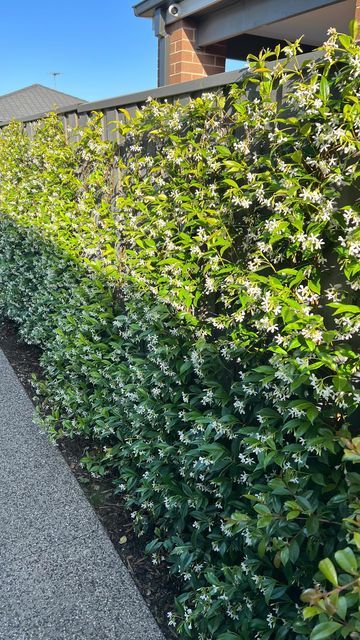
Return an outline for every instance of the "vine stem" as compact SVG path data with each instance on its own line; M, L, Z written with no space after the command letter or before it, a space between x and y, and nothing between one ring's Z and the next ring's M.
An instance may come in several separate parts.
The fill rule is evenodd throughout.
M319 599L331 597L333 594L340 593L345 590L357 584L360 584L360 577L356 578L350 582L342 586L338 586L328 592L321 592L316 600L320 600ZM314 600L315 602L315 597Z

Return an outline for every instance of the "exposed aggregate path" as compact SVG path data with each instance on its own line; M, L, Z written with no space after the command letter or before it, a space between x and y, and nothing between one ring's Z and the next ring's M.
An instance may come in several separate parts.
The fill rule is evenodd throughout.
M57 448L49 444L46 435L32 422L34 407L2 351L0 349L0 640L165 640L125 566L116 552L103 527Z

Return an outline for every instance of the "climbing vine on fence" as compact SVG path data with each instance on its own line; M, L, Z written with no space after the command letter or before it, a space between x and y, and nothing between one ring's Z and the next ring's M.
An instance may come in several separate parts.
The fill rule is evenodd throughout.
M183 105L149 101L132 120L123 112L122 145L102 141L100 113L67 144L60 122L54 114L40 122L31 141L17 122L3 129L0 138L0 304L3 313L18 322L26 341L42 344L45 378L37 384L41 418L52 437L85 435L92 444L84 463L94 474L112 474L116 491L125 495L138 532L153 531L148 548L155 564L165 559L171 571L183 579L184 589L168 619L182 637L203 640L291 640L360 637L358 612L359 484L360 443L356 433L359 399L359 130L360 51L352 37L331 31L319 57L298 63L299 43L250 59L251 69L241 84L232 86L226 94L206 94Z

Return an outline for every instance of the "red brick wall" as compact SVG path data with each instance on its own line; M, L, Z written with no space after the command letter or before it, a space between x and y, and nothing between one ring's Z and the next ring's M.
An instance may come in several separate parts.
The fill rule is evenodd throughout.
M167 84L173 84L183 82L218 73L225 71L225 45L219 44L206 49L196 50L196 29L194 24L189 21L181 20L168 27L169 48L168 73Z

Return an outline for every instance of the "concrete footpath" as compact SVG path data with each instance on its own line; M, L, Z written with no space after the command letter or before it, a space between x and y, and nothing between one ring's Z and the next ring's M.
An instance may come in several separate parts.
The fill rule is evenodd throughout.
M0 349L0 640L165 640L128 572L112 545L106 533L57 448L49 444L46 436L32 422L33 406L7 360Z

